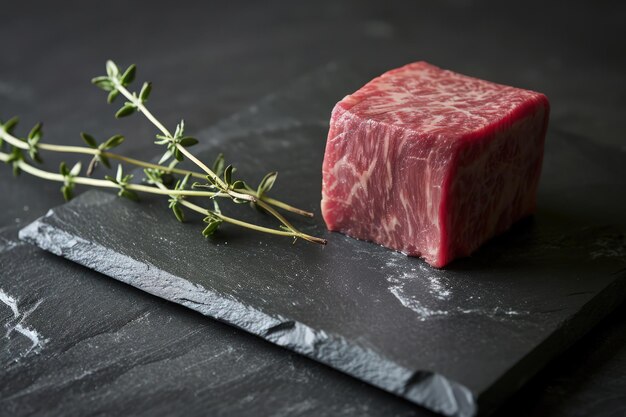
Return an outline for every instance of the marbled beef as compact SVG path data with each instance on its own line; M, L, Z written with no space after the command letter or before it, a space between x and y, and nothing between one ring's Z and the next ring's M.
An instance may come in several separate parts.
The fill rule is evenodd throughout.
M372 241L412 256L421 256L432 266L443 267L457 257L469 255L488 239L506 230L516 221L533 213L536 203L536 191L540 175L549 110L548 99L540 93L497 84L444 70L424 62L417 62L385 73L337 103L332 113L323 167L322 213L328 228L362 240Z

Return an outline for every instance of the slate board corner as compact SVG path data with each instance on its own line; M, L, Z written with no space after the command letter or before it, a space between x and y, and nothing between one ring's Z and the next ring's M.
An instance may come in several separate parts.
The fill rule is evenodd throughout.
M39 230L42 227L46 227L42 221L43 217L42 217L29 224L23 228L19 230L18 237L20 240L39 247L44 250L51 252L59 256L63 254L57 249L59 248L55 245L51 245L44 241L43 237L48 235L41 234ZM46 216L50 215L52 212L50 210Z

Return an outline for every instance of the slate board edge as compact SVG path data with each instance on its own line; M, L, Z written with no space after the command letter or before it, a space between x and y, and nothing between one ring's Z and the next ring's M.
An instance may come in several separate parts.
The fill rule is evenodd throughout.
M289 349L435 412L452 417L474 417L478 411L476 395L463 385L431 370L410 370L384 357L374 351L350 343L342 337L314 329L304 324L277 315L273 316L240 302L234 298L227 298L138 260L81 238L49 224L44 220L55 213L51 209L47 214L19 231L19 238L40 248L113 278L160 298L166 299L260 337L272 343ZM175 297L171 297L174 291L179 294Z

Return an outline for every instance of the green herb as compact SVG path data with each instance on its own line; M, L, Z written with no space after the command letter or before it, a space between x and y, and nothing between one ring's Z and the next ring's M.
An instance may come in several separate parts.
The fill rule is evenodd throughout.
M81 163L79 162L74 165L71 170L67 168L65 161L60 164L60 173L63 177L63 186L61 187L61 191L66 201L71 200L73 196L74 182L75 177L80 173L81 167Z
M118 146L124 141L124 137L120 135L114 135L100 145L98 145L94 137L81 131L81 137L88 147L95 149L99 152L93 157L88 166L87 173L86 171L87 176L91 176L98 163L101 163L109 169L111 166L106 151Z
M125 197L134 201L138 201L138 195L132 190L128 187L133 176L132 174L124 175L121 163L118 167L117 172L115 178L105 174L105 179L111 182L116 185L119 190L117 194L121 197Z
M223 154L219 154L211 168L194 156L188 149L199 142L196 138L186 135L184 120L177 124L173 134L147 109L146 104L152 90L152 83L144 82L138 94L129 89L136 76L136 65L130 65L123 73L113 61L106 61L106 75L93 78L91 82L108 93L107 101L113 104L120 95L127 99L115 113L116 118L126 117L139 112L158 129L155 144L165 147L162 159L156 164L127 157L110 151L124 142L124 136L116 135L99 144L92 134L80 133L86 146L67 146L42 143L42 124L37 124L23 140L13 134L18 121L16 117L0 124L0 161L11 164L15 175L23 171L41 178L64 183L61 190L65 200L71 199L76 184L117 189L119 196L137 201L139 192L168 196L169 207L180 222L184 221L184 209L192 210L204 215L205 226L202 232L204 236L212 236L223 222L262 232L324 244L326 240L305 234L294 227L276 208L312 218L312 213L291 206L266 195L276 183L277 172L269 172L255 189L242 180L235 178L236 167L226 164ZM86 177L79 176L81 169L80 162L69 169L66 163L62 163L58 174L39 169L25 161L23 151L27 152L34 162L41 163L40 151L45 151L92 155L91 160L86 171ZM227 198L238 204L248 203L272 216L280 223L276 229L264 227L227 216L221 211L216 198ZM143 167L147 185L131 183L132 175L125 175L121 164L126 164ZM120 162L115 177L107 175L102 179L90 178L99 163L110 169L111 158ZM202 172L197 172L176 168L177 163L186 158L194 163ZM188 200L191 196L210 200L212 208L204 208ZM201 182L194 182L189 190L187 185L191 177L205 180ZM183 175L172 187L176 175Z

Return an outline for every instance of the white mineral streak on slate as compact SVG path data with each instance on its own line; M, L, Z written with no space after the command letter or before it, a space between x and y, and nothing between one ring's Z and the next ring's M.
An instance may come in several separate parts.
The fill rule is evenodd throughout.
M591 260L604 257L609 258L626 259L626 238L622 235L618 236L604 236L599 238L594 242L593 249L590 253Z
M22 312L20 310L18 306L18 300L5 292L4 290L0 289L0 301L10 309L13 317L8 320L5 324L6 332L4 337L10 340L13 336L13 332L18 333L29 340L31 345L26 351L21 353L21 358L32 352L37 353L41 351L47 340L40 335L37 330L27 325L25 321L32 312L34 312L41 303L41 300L37 301L32 307ZM19 360L19 358L15 358L15 360Z
M14 317L18 317L19 315L19 311L17 305L17 300L5 293L4 291L0 290L0 301L2 301L5 305L9 306L12 312Z
M429 277L431 293L435 295L437 299L444 300L448 300L451 296L451 292L441 281L438 277L431 276Z
M417 297L411 294L405 294L404 287L405 281L407 277L405 276L399 278L390 277L388 281L392 284L389 288L390 292L394 295L403 306L415 312L418 316L419 320L423 321L431 317L447 315L450 312L443 310L435 310L425 307Z
M24 242L20 241L14 241L6 239L0 237L0 253L6 252L11 250L19 246L24 244ZM0 231L2 230L1 228Z
M390 276L386 279L390 283L389 290L403 306L415 312L420 321L452 314L476 314L492 318L497 320L507 316L528 316L531 312L507 309L497 306L491 309L468 308L464 308L456 306L450 309L430 308L424 305L421 299L417 297L414 293L405 289L405 286L423 278L419 276L403 273L401 277ZM450 290L439 290L441 287L437 279L432 277L427 280L431 288L437 289L431 292L436 300L445 301L449 299Z
M477 314L498 320L505 317L520 316L527 316L531 312L515 310L498 306L489 309L469 308L458 306L449 307L446 302L452 299L454 295L444 278L437 275L440 271L422 264L409 268L403 267L402 259L407 257L400 253L393 253L386 264L394 274L387 275L386 279L389 284L388 289L403 306L415 312L420 321L455 314ZM432 303L425 305L423 294L428 292L432 297ZM415 291L416 286L425 291Z

